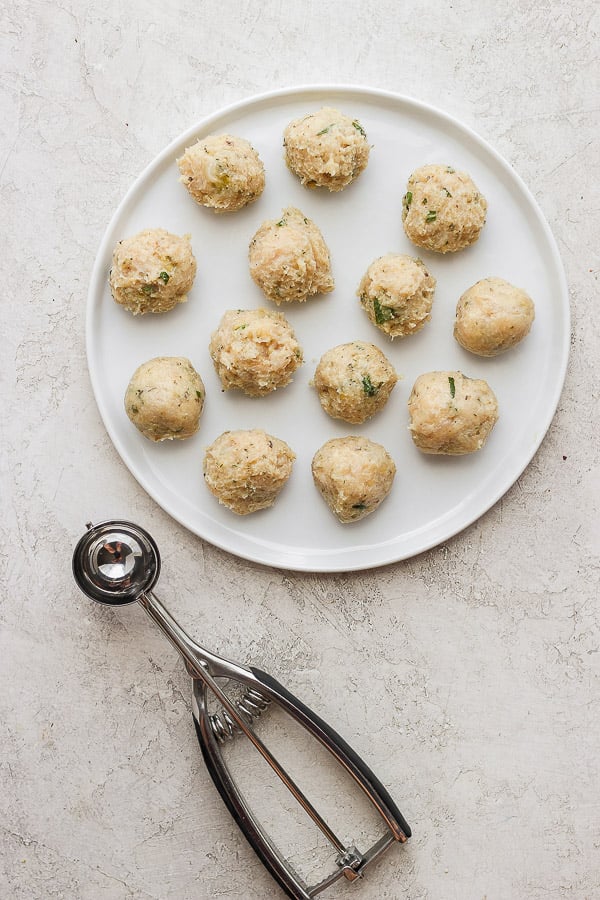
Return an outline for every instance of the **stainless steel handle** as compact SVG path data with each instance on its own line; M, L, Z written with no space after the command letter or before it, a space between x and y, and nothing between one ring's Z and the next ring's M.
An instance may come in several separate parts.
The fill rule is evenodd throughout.
M295 900L308 900L315 897L343 876L350 881L361 877L369 865L395 842L404 842L411 836L411 830L388 792L370 769L341 736L272 677L258 669L250 667L239 680L268 700L276 703L321 743L351 776L377 810L386 824L389 831L363 854L354 847L345 847L300 789L239 714L233 717L240 730L249 738L337 852L337 870L316 885L308 886L282 856L261 826L238 789L223 758L218 740L207 707L207 686L214 691L210 678L194 681L193 708L195 727L207 768L222 798L253 849L286 893ZM217 685L216 695L220 699L221 692ZM231 712L229 701L226 709Z

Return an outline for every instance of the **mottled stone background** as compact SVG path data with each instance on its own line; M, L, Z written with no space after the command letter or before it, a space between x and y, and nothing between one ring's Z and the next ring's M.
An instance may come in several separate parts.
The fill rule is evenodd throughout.
M434 2L233 0L90 0L4 0L0 8L1 73L0 102L2 501L0 632L0 897L89 899L277 898L280 894L237 832L200 761L191 725L188 680L176 655L136 608L116 612L95 607L76 593L70 574L70 551L86 520L123 515L146 524L164 551L164 596L182 621L211 647L265 666L331 720L373 764L414 827L414 839L371 872L363 885L332 893L332 897L484 900L600 897L598 550L598 358L599 6L589 0L532 3L524 0ZM194 121L228 103L278 86L316 82L355 82L398 91L438 105L470 125L502 153L531 187L557 238L567 271L572 305L572 351L566 384L555 420L538 454L515 486L486 516L455 539L411 561L371 572L330 576L285 573L232 558L183 531L146 496L116 455L99 419L85 367L84 314L89 273L105 226L128 185L163 146ZM293 830L283 806L272 803L273 831Z

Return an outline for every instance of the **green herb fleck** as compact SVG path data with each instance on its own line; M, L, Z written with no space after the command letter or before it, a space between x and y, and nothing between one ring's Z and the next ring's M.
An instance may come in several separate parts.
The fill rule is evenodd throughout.
M443 189L445 192L448 198L451 198L452 196L452 195L447 188L444 187Z
M275 226L280 227L286 225L286 220L283 218L275 224L277 225Z
M146 285L142 285L141 290L144 294L149 295L155 293L158 289L157 285L153 284L144 284Z
M373 302L376 324L380 325L393 318L393 310L389 307L381 304L376 297Z
M361 125L357 120L353 120L352 124L355 128L362 136L366 137L366 133L362 126Z
M456 390L455 385L455 381L453 377L452 376L448 376L450 391L451 398L454 398Z
M168 273L165 271L161 271L158 276L166 285L168 282L170 277Z
M367 509L367 504L360 502L362 503L354 504L351 509L361 510L363 510Z
M202 398L202 392L198 390L196 390L196 398L199 400L203 399Z
M412 202L413 196L412 192L411 191L407 191L403 199L403 203L407 210L410 206Z
M456 170L451 166L447 166L445 171L451 174L455 173Z
M367 374L362 377L362 382L363 390L367 396L372 397L377 393L377 387L373 385L369 375Z
M428 223L434 222L436 220L437 216L437 211L435 210L429 210L424 220Z
M237 326L235 326L233 330L237 331L238 330L242 330L246 328L247 327L247 323L244 323Z
M325 134L333 127L335 123L331 123L316 134L318 135L316 136L320 136Z

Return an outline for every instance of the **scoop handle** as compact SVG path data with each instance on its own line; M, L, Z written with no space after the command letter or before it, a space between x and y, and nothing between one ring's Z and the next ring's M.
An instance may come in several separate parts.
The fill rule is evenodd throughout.
M387 824L387 833L363 854L344 845L290 776L270 752L225 694L210 673L206 672L193 680L193 714L196 731L207 768L222 798L253 849L287 895L295 900L310 900L343 876L352 881L362 876L366 868L396 841L404 843L411 835L411 830L387 791L367 765L340 735L274 678L260 669L250 667L236 672L233 679L250 688L265 700L274 702L323 745L349 774ZM316 885L309 887L280 852L264 830L234 781L221 751L220 741L212 719L208 712L208 690L215 694L220 703L227 702L225 708L239 729L243 731L338 853L336 871Z

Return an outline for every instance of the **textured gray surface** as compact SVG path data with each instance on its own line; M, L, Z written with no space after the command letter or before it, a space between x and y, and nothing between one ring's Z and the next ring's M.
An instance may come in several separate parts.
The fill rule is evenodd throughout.
M2 506L0 632L0 896L8 898L248 898L280 896L238 834L199 760L190 721L187 679L175 655L137 610L100 610L76 594L69 571L71 548L87 517L125 516L142 521L164 550L164 595L182 621L211 647L267 667L344 732L375 767L414 827L414 839L371 873L363 885L334 895L374 898L592 898L600 896L598 548L598 385L593 373L600 348L598 304L598 7L592 2L413 3L281 2L46 2L4 0L0 17L3 77L0 92L0 198L2 209ZM135 176L172 137L221 105L273 87L306 82L358 82L431 101L469 124L499 150L531 186L557 238L570 284L573 324L571 364L556 418L538 454L514 487L486 516L446 545L387 569L350 575L316 576L273 571L231 557L184 532L147 498L117 457L100 422L86 373L84 315L87 286L96 248L112 211ZM284 809L271 805L274 831L288 821Z

